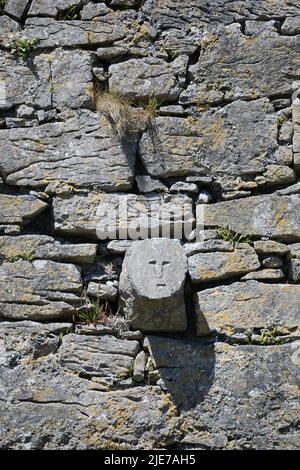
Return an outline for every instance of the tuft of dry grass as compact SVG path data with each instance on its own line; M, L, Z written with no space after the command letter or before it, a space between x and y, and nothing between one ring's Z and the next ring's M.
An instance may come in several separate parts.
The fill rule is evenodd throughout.
M128 140L138 133L146 130L152 123L152 121L156 114L158 103L155 97L151 97L145 108L135 106L134 102L123 96L115 92L97 90L95 94L95 106L96 110L103 114L110 124L113 130L121 140Z

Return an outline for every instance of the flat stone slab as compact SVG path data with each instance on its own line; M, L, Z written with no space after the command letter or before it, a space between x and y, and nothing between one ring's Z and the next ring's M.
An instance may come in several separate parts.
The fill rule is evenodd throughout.
M219 227L229 227L239 233L247 234L251 233L258 236L265 236L287 242L300 241L300 195L281 196L269 194L216 203L204 206L204 214L205 226L214 228Z
M22 260L15 262L7 262L0 265L0 316L2 319L17 320L39 320L44 321L56 319L69 319L74 311L74 307L80 303L80 297L82 290L82 284L80 271L75 265L58 263L52 261L38 260L31 262Z
M295 75L300 65L300 60L298 50L300 45L295 37L284 37L275 33L266 32L258 35L248 35L242 34L239 23L227 27L205 32L201 42L201 49L198 63L190 68L192 79L187 89L182 94L180 98L180 104L200 103L205 104L217 103L224 100L229 101L248 98L257 98L263 96L274 96L279 93L283 94L292 93L292 84L291 75Z
M260 263L258 257L253 248L246 244L237 244L234 251L230 252L222 252L200 253L188 257L188 268L191 279L193 283L203 283L213 281L218 281L228 279L246 274L252 271L259 269Z
M72 244L62 243L46 235L22 235L17 237L3 236L0 239L0 262L7 260L11 262L24 259L26 260L43 259L45 260L60 261L81 264L86 264L93 263L96 257L97 248L97 244Z
M205 111L199 118L163 117L157 117L153 122L153 129L144 133L140 143L140 155L146 169L153 176L164 178L174 176L197 175L215 176L216 180L232 179L246 175L263 173L271 163L276 163L277 135L277 119L272 107L267 99L261 99L248 102L237 101L216 111Z
M30 18L26 21L24 33L29 39L38 39L39 41L36 47L41 48L48 48L64 46L94 46L111 45L116 41L120 41L126 37L125 22L123 22L122 14L110 10L107 15L97 18L97 21L87 21L73 20L57 21L52 18Z
M108 191L130 189L133 185L136 144L128 142L123 145L112 136L110 127L105 119L101 119L99 115L86 110L74 114L71 118L63 122L49 123L31 129L30 134L26 128L0 130L0 168L7 183L12 185L34 187L45 187L51 182L66 182L75 187L95 186Z
M163 195L152 193L146 195L124 194L106 194L98 192L91 192L87 194L77 194L64 197L56 197L53 202L55 229L60 233L96 239L136 239L140 236L147 238L151 230L152 236L159 236L161 231L167 238L176 230L180 238L185 222L189 226L193 224L194 218L192 210L192 202L189 197L180 195Z
M154 58L145 58L141 59L132 59L109 66L109 88L112 92L124 94L130 98L143 99L153 96L160 100L173 101L179 96L180 90L174 68L163 60Z
M187 262L185 253L179 241L160 238L154 238L134 243L127 251L123 264L120 279L120 305L126 317L133 328L145 332L169 332L184 331L186 327L186 315L184 299L184 286L187 269Z
M245 282L237 282L227 286L221 286L199 292L194 296L197 318L197 335L202 336L215 332L225 334L229 336L235 332L245 332L248 330L280 327L284 329L291 330L299 328L299 316L300 286L296 286L287 284L268 284L255 281L247 281Z
M13 195L0 194L0 224L7 225L17 225L22 226L29 222L36 217L47 208L48 208L48 204L42 201L34 196L30 195L13 196Z
M25 61L18 60L10 54L2 50L0 52L1 65L0 66L0 83L2 88L5 92L5 103L2 104L2 108L10 109L17 105L23 104L27 102L35 104L38 109L49 109L55 107L62 109L66 107L72 109L81 108L91 108L93 105L93 87L92 64L92 56L90 52L82 50L74 50L70 51L57 48L50 53L43 53L32 57L32 65Z
M109 335L99 336L97 337L71 334L64 337L60 351L60 363L66 368L76 372L84 377L98 377L103 379L103 385L108 386L112 386L121 379L125 379L131 376L131 370L133 367L135 357L139 349L139 343L136 341L131 341L121 340Z

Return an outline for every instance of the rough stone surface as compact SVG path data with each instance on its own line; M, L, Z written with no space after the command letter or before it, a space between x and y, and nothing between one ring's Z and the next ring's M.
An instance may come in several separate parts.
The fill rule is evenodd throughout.
M225 227L229 225L230 228L240 233L252 233L259 236L265 236L284 241L298 241L300 238L300 195L285 196L269 195L262 195L231 201L227 201L205 206L205 224L210 227Z
M159 117L154 120L154 131L145 133L140 144L140 152L143 163L151 175L164 178L174 176L194 174L216 175L223 173L234 177L264 172L266 165L276 162L276 157L274 153L277 147L276 137L277 133L276 117L273 113L269 101L264 99L249 102L239 101L228 105L217 111L208 111L198 118Z
M40 320L44 321L63 318L70 318L74 312L74 306L79 305L82 286L80 271L75 265L58 263L52 261L38 260L31 262L22 260L13 263L7 262L0 265L0 316L2 319L19 320Z
M23 235L25 236L14 237L4 236L0 238L0 260L16 261L18 259L31 259L29 260L40 259L67 262L81 264L87 264L91 263L95 260L97 247L95 244L70 244L62 243L48 236L36 235Z
M188 268L191 279L193 283L202 283L219 280L228 279L242 275L257 269L261 266L260 265L258 258L253 248L246 244L236 245L234 252L228 252L199 253L188 257Z
M268 33L252 36L246 36L241 32L239 23L204 34L201 43L201 50L198 63L189 69L193 79L185 92L180 96L180 102L185 104L193 102L207 104L217 103L223 100L229 101L233 100L283 94L292 92L292 86L291 75L296 76L296 71L299 66L299 43L297 38L283 37L273 33ZM268 53L271 48L273 53Z
M109 190L121 190L130 189L133 183L135 154L135 143L129 143L122 145L111 136L108 123L102 120L96 114L85 111L75 114L72 118L62 123L61 122L45 124L34 129L30 136L27 129L0 130L0 168L7 182L13 185L35 187L44 187L51 182L57 181L66 182L76 187L94 186Z
M137 239L140 232L148 234L151 229L159 235L159 229L166 233L177 227L180 232L183 225L182 217L183 213L188 221L194 222L191 200L186 196L175 195L170 196L152 194L146 195L122 194L104 194L91 192L87 195L73 195L66 197L54 199L54 207L55 229L61 233L92 238L109 239L122 238ZM175 217L170 217L174 211Z
M140 99L145 99L151 95L155 96L160 100L175 100L179 95L180 91L177 79L176 80L175 70L167 63L159 59L130 59L130 60L116 64L110 66L109 71L110 76L109 83L110 90L117 93L121 93L131 98Z
M175 240L160 239L156 238L135 243L127 250L120 279L120 305L133 328L148 332L159 331L171 332L184 331L186 327L186 316L184 300L184 285L187 268L186 256L179 242Z
M0 448L4 450L164 450L225 449L286 450L299 449L299 359L300 217L300 5L298 0L8 0L0 2ZM100 100L104 90L107 101Z
M201 291L195 295L195 301L197 316L197 333L199 336L206 335L212 332L216 332L229 335L235 332L247 331L247 329L272 327L278 326L292 330L299 327L299 316L298 311L300 291L300 287L286 284L267 284L254 281L249 281L241 283L237 282L227 286L218 287Z
M0 225L24 225L32 219L38 215L48 207L46 203L40 200L33 196L28 195L22 196L17 196L2 194L0 194Z

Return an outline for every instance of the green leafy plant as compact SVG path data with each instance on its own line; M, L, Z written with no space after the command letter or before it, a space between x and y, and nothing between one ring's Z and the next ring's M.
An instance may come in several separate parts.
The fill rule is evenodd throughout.
M227 227L217 230L217 234L220 239L230 242L234 244L241 243L245 243L252 244L254 235L250 233L248 234L239 234L239 233L232 230L227 226Z
M80 9L79 9L78 5L72 5L67 8L59 11L57 15L57 20L72 20L79 19L79 13Z
M25 252L21 253L15 252L12 250L5 255L5 260L8 262L12 263L18 261L18 260L31 261L34 259L34 253L33 251L29 252Z
M86 324L92 324L101 323L101 319L103 319L103 312L101 308L101 305L97 302L93 302L89 307L87 306L86 310L83 312L78 313L78 317L80 321Z
M271 329L269 328L263 328L258 335L249 334L247 339L247 343L252 345L254 344L262 346L267 346L272 345L283 344L287 342L288 340L289 339L284 337L285 332L277 326Z
M11 53L18 57L25 58L27 58L30 54L34 48L38 41L37 39L30 39L23 37L14 37L16 38L12 38L8 44L8 46L10 49Z

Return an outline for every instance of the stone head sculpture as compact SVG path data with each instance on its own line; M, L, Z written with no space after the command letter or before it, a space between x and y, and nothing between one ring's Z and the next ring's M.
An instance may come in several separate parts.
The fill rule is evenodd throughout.
M134 243L126 253L120 280L120 304L132 326L143 331L183 331L186 327L186 317L184 301L184 286L187 269L187 261L185 253L179 241L163 238L153 238Z

